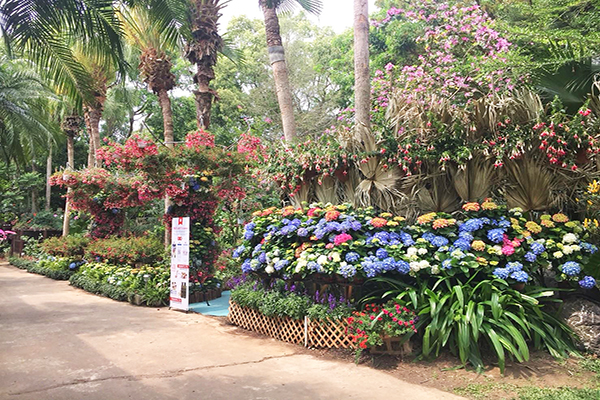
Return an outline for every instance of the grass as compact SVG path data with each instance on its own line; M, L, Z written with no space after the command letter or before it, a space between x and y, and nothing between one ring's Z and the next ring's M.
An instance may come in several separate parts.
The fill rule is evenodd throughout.
M493 393L495 399L498 396L503 399L510 400L596 400L600 399L600 389L584 388L542 388L530 386L520 387L515 385L507 384L486 383L484 384L470 384L464 387L454 389L456 394L476 400L482 400L488 398Z

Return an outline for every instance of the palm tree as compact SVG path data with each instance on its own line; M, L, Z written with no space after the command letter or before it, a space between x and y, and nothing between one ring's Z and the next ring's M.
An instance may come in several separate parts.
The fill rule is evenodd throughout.
M279 20L277 14L278 11L287 11L293 9L294 5L299 5L305 10L309 12L318 14L321 10L322 4L321 0L259 0L259 4L263 12L264 18L269 58L273 71L277 97L280 109L285 140L289 142L294 140L297 136L293 110L292 94L289 82L288 72L280 30Z
M185 50L185 57L198 68L193 81L198 85L198 89L194 92L195 97L198 127L203 129L209 127L213 100L216 96L216 91L210 87L210 82L215 78L214 71L218 54L223 48L224 43L222 38L218 33L218 20L221 16L220 11L227 2L222 3L218 0L195 0L191 2L191 7L188 19L189 36Z
M140 62L138 66L144 81L153 92L157 95L163 116L164 142L167 147L172 148L174 143L173 123L171 102L168 92L176 86L176 76L171 72L172 64L170 58L165 51L175 49L177 43L172 43L156 21L153 21L147 9L139 7L124 10L126 38L140 51Z
M74 139L80 132L82 122L82 118L74 112L64 118L61 127L67 138L67 169L74 169ZM63 225L63 236L67 236L69 233L70 213L69 194L71 190L69 187L67 190L67 196L65 206Z
M356 115L355 120L357 124L362 124L368 127L370 126L370 110L371 106L370 97L369 47L368 0L354 0L354 58L355 80L355 105Z

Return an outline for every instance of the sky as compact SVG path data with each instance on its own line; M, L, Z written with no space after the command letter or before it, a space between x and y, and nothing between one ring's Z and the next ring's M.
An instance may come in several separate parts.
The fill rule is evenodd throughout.
M336 33L340 33L353 25L353 10L354 0L323 0L323 10L319 16L308 15L311 20L320 26L331 26ZM224 32L229 21L236 16L245 15L250 18L258 18L262 20L263 16L258 4L258 0L232 0L222 9L222 16L219 22L221 32ZM369 0L369 14L376 10L374 4L375 0Z

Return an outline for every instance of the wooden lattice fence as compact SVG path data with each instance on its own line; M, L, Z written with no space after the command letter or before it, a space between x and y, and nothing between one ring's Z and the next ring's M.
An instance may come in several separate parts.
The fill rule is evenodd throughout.
M229 313L229 319L232 324L246 329L284 341L309 347L316 348L349 348L353 346L351 339L346 335L346 322L331 319L321 320L311 320L305 317L303 320L298 320L287 317L268 317L253 309L242 307L233 302L230 302Z

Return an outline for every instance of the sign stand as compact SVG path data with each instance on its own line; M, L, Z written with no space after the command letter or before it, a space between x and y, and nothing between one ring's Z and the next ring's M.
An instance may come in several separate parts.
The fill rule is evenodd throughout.
M190 217L175 217L172 219L171 262L170 297L170 308L185 311L189 311L189 273L190 269L189 262Z

